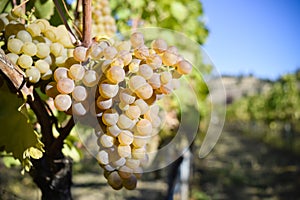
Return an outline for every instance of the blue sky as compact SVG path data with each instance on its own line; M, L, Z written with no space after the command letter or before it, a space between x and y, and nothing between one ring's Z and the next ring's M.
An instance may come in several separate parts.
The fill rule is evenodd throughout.
M201 0L204 11L204 19L210 31L209 36L204 47L216 67L221 74L226 74L237 75L242 74L246 75L250 73L262 78L276 79L281 75L286 73L293 72L300 67L300 0Z

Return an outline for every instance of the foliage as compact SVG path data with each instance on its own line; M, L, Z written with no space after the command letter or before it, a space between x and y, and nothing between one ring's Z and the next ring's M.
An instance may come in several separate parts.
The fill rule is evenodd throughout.
M201 19L203 12L202 5L200 1L196 0L191 1L187 0L170 0L164 1L142 0L125 1L117 0L111 0L110 3L114 14L117 20L117 24L120 31L122 33L129 31L132 27L136 28L141 27L156 27L167 28L172 30L179 31L185 34L190 38L196 41L201 44L203 44L208 34L208 30L204 23Z
M252 135L258 134L259 131L264 133L260 135L266 142L272 143L276 146L285 146L289 148L296 148L297 152L300 147L296 147L299 142L299 136L300 102L300 78L299 73L295 73L291 74L286 74L272 84L270 89L266 92L252 96L245 97L239 100L238 100L228 107L227 117L230 123L242 123L251 126L243 126L249 128ZM295 147L291 147L294 143Z

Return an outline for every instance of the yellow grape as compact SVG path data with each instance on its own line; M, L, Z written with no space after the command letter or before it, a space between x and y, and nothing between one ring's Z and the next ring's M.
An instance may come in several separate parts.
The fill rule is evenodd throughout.
M140 46L139 48L135 49L134 48L134 53L135 57L139 58L137 59L142 59L142 60L146 59L149 55L150 54L149 51L148 47L144 45Z
M25 54L22 54L18 59L17 63L18 63L19 66L25 69L31 68L32 64L33 64L33 60L32 57Z
M30 34L30 33L25 30L21 30L17 33L16 38L17 38L24 42L32 42L32 38Z
M99 96L96 101L96 103L97 107L103 110L106 110L111 108L112 107L112 103L113 103L111 98L107 99L100 96Z
M133 147L141 148L139 147L144 147L148 142L149 141L149 137L147 136L143 136L135 135L133 141L133 143L131 143L135 146Z
M120 127L122 129L130 129L134 124L133 120L132 120L124 114L121 114L119 117L117 124L119 128Z
M161 82L163 85L168 83L168 82L172 80L172 75L169 71L165 71L160 74L160 78Z
M104 124L108 126L112 126L116 124L118 122L119 118L120 118L118 113L114 110L107 110L103 113L102 118L102 120Z
M137 75L133 76L129 79L128 85L129 87L132 91L136 91L139 88L146 84L146 81L144 77Z
M115 84L116 84L124 80L125 78L125 72L123 68L116 66L112 66L114 67L109 68L107 72L106 71L106 75L108 79L108 80Z
M40 26L38 24L32 23L33 24L29 24L26 28L26 30L30 33L32 37L40 36L41 32Z
M79 116L83 116L84 115L88 112L89 108L89 104L84 102L73 102L72 107L72 114L74 114Z
M53 43L50 45L50 52L56 57L58 57L62 55L64 47L63 45L57 42Z
M151 65L152 69L157 69L161 67L162 65L162 60L160 56L156 54L151 54L146 58L146 62L150 67Z
M99 86L99 92L102 97L107 98L112 98L116 96L119 90L119 86L116 84L111 84L103 82Z
M131 132L127 130L124 130L120 132L118 136L118 140L121 145L130 145L133 141L133 136L132 132Z
M54 72L54 78L57 83L60 79L67 78L68 78L68 69L63 67L58 67Z
M40 58L44 58L48 56L50 54L50 50L49 46L45 43L38 43L37 45L36 43L37 49L37 51L36 56Z
M75 87L74 81L68 78L62 78L64 79L60 79L57 83L57 89L60 93L65 94L67 94L72 93Z
M151 44L152 49L154 49L156 53L160 54L166 51L168 47L168 46L165 40L161 39L155 39L157 40L153 40Z
M95 72L97 71L91 70L87 70L84 75L83 79L82 80L83 84L88 87L92 87L96 85L97 85L98 81L98 77L99 78L97 73Z
M138 88L135 92L139 98L144 99L148 99L152 96L153 92L153 89L150 84L146 83L144 85Z
M40 73L38 69L34 67L30 67L32 68L27 69L25 73L26 73L26 75L29 79L29 81L33 83L37 83L40 79Z
M183 60L181 61L176 64L176 68L179 74L188 74L192 71L192 67L191 63L186 60Z
M56 96L54 100L54 104L57 110L62 111L66 111L71 107L72 101L70 96L66 94L60 94Z
M118 153L120 157L122 157L126 158L131 156L131 147L128 145L119 145L117 148Z
M153 73L152 77L148 80L148 82L152 87L154 89L160 88L161 85L160 74L156 73Z
M165 51L162 56L162 60L164 65L168 66L172 66L176 64L177 63L178 55L174 53L169 51Z
M73 52L73 56L76 61L82 62L86 60L87 58L87 48L86 48L82 46L79 46L75 48Z
M49 71L50 69L50 67L48 63L44 60L37 60L35 63L35 67L39 70L41 74L43 74Z
M140 135L145 136L150 135L152 132L152 125L150 121L146 119L141 119L141 120L137 122L136 127L137 130Z
M121 130L115 123L114 125L110 126L107 127L107 132L111 135L115 137L116 137L120 134Z
M137 32L133 33L130 37L130 41L133 48L137 48L143 45L144 45L144 38L143 34L139 32Z
M102 150L98 152L97 157L96 157L99 163L103 165L105 165L109 163L109 155L107 151L103 150Z
M146 64L141 64L143 65L140 65L139 69L138 74L143 77L147 80L151 78L153 74L153 70L150 66Z
M126 111L125 112L125 113L129 118L133 120L139 118L141 114L141 111L139 107L135 105L130 105Z
M72 97L77 101L84 101L87 97L87 92L85 87L81 86L75 86L75 87L72 93Z
M103 147L108 148L108 147L112 147L114 143L114 139L113 137L106 134L102 134L100 137L100 143L101 143Z
M8 50L12 53L19 54L21 53L21 50L24 43L19 39L15 38L11 38L13 39L9 39L7 45Z
M85 70L83 66L80 64L73 64L69 69L68 73L69 77L75 81L79 81L82 80L85 74Z
M139 167L140 165L140 160L131 158L127 158L126 161L126 166L134 170L135 169Z
M139 69L139 67L141 60L139 59L132 59L132 60L129 65L129 71L132 73L137 73Z
M139 159L140 160L145 158L146 156L146 149L143 147L139 147L141 148L133 148L132 151L132 157L136 159Z
M32 42L25 42L22 47L21 51L25 54L32 57L35 55L36 55L37 51L37 49L36 45Z
M149 107L147 103L142 99L138 99L133 103L138 106L139 106L139 107L141 111L142 116L144 114L148 111Z
M111 46L109 46L103 50L103 55L105 58L106 59L111 60L116 56L118 52L115 47Z

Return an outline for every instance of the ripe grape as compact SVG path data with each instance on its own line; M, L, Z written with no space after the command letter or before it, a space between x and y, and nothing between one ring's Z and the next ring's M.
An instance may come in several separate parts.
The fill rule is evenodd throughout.
M17 54L13 53L8 53L6 56L15 64L17 64L17 61L19 57Z
M150 66L146 64L141 64L143 65L140 65L139 69L138 74L143 77L147 80L151 78L153 74L153 70Z
M66 111L71 107L72 103L71 97L69 95L65 94L60 94L56 96L54 100L54 104L57 110L62 111Z
M33 61L32 57L25 54L22 54L18 59L17 63L18 63L19 66L25 69L27 69L31 67L33 63Z
M133 76L132 76L129 81L128 83L129 87L132 91L135 91L139 88L146 84L146 81L144 77L137 75Z
M143 45L144 45L144 38L143 34L139 32L136 32L132 34L130 38L130 41L133 47L133 48L137 48Z
M146 83L144 85L138 88L135 92L139 98L144 99L148 99L152 96L153 92L153 89L150 84Z
M88 111L89 107L87 103L83 102L75 102L77 101L73 102L72 107L72 114L79 115L77 116L82 116L86 114Z
M135 189L137 184L137 179L135 175L131 175L130 177L124 179L123 181L123 185L126 189L131 190Z
M133 120L138 118L139 116L140 118L141 112L141 111L139 107L135 105L130 105L129 107L125 112L125 113L129 118Z
M133 141L133 136L132 132L131 132L127 130L124 130L120 132L118 136L118 140L121 145L130 145Z
M48 63L44 60L37 60L35 63L35 67L39 70L41 74L43 74L49 71L50 69L50 67Z
M181 61L176 64L176 68L178 72L178 73L183 74L189 74L192 70L192 66L187 60L183 60Z
M115 123L114 125L110 126L107 127L107 132L111 135L115 137L116 137L120 134L121 130Z
M77 101L84 101L87 97L87 91L85 87L81 86L75 86L73 91L72 93L72 97Z
M141 120L137 122L136 126L137 130L140 135L145 136L150 135L152 132L152 125L150 121L146 119L141 119Z
M97 85L98 81L98 77L99 78L97 73L93 70L87 70L84 75L83 79L82 80L83 84L88 87L92 87L96 85Z
M99 92L102 97L107 98L112 98L116 96L119 90L119 86L116 84L102 83L99 86Z
M30 34L30 33L25 30L21 30L17 33L16 37L22 41L25 42L32 42L32 38Z
M167 51L164 52L162 56L162 60L164 65L168 66L172 66L176 64L177 63L178 55L174 53L167 50Z
M30 24L26 27L26 29L31 35L33 37L39 36L41 33L41 29L39 25L34 23Z
M109 162L109 155L107 151L103 150L99 151L97 155L97 159L100 164L107 165Z
M128 145L119 145L117 148L118 153L120 157L122 157L126 158L131 156L131 147Z
M73 79L74 81L78 81L82 80L85 74L85 70L83 66L79 64L73 64L69 69L68 73L69 77Z
M152 49L154 49L156 53L160 54L167 50L168 46L166 42L164 41L166 40L160 39L155 39L157 40L153 40L151 44Z
M125 165L123 166L121 166L118 171L119 174L122 179L126 179L130 177L133 173L133 169L130 168Z
M79 46L75 48L73 52L73 56L76 61L82 62L86 60L87 58L87 48L86 48L82 46Z
M118 122L119 116L119 114L114 110L107 110L103 113L102 118L103 123L109 126L113 126L114 125Z
M21 51L25 54L26 54L32 57L35 55L36 55L37 51L37 48L35 44L31 42L25 42L22 47Z
M34 67L30 67L32 68L27 69L25 73L26 73L26 75L29 79L29 81L33 83L37 83L40 79L40 73L38 69Z
M60 93L65 94L67 94L72 93L75 87L74 81L68 78L62 78L64 79L60 79L57 83L57 89Z
M19 54L21 53L21 50L24 43L19 39L15 38L11 39L9 39L7 45L8 50L12 53Z
M122 178L119 176L118 172L114 171L112 172L108 175L108 176L107 180L109 184L113 188L116 190L118 190L122 188L123 184L122 182Z
M54 78L57 83L60 79L67 78L68 78L68 69L63 67L60 67L56 69L54 73Z
M116 66L111 67L106 73L106 76L108 79L110 81L115 84L116 84L124 80L125 78L125 72L123 68Z
M124 114L121 114L119 117L117 124L119 128L120 127L122 129L130 129L134 124L133 120L132 120Z
M113 103L111 98L107 99L100 96L99 96L96 101L96 103L97 107L103 110L106 110L111 108Z
M100 137L100 143L101 143L103 147L108 148L108 147L112 147L114 143L114 137L110 136L106 134L102 134Z
M49 46L45 43L38 43L37 45L36 43L37 49L37 51L36 56L40 58L44 58L48 56L50 54L50 50Z

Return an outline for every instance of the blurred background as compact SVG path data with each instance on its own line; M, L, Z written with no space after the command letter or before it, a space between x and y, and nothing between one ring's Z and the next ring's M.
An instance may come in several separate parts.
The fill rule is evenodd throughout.
M210 0L180 0L152 1L148 0L124 2L117 0L109 0L111 10L120 32L128 31L134 26L138 27L157 26L182 32L190 38L200 44L210 58L213 63L201 65L203 76L210 74L213 66L221 75L224 88L226 92L226 119L221 136L213 150L206 157L199 159L198 154L210 120L210 105L209 96L218 91L209 91L203 78L192 74L191 78L195 83L199 97L201 121L198 135L187 153L171 165L166 168L153 172L144 174L135 191L114 191L107 185L100 168L94 159L82 146L80 142L76 142L76 150L70 150L74 161L72 190L74 199L126 199L130 200L149 199L207 200L212 199L260 199L277 200L300 199L300 58L300 2L296 0L220 0L216 1ZM3 157L0 162L0 199L39 199L41 193L32 181L29 175L22 176L20 167L11 158ZM161 145L168 142L173 136L171 129L162 134ZM68 1L71 10L73 1Z

